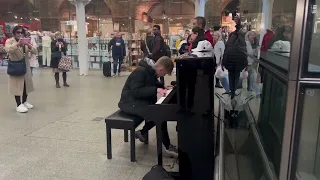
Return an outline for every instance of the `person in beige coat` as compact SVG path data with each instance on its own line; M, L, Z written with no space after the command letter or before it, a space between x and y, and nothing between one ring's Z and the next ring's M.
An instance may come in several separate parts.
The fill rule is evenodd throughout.
M27 102L27 98L28 94L34 90L30 65L28 53L31 52L31 54L36 54L37 51L35 47L33 47L31 43L25 43L19 40L24 37L25 31L22 26L16 26L13 30L14 37L7 40L5 45L5 49L8 54L11 61L19 61L25 58L26 66L26 74L22 76L9 76L8 86L10 94L14 95L16 100L17 106L16 110L21 113L25 113L28 112L28 109L32 109L34 106Z

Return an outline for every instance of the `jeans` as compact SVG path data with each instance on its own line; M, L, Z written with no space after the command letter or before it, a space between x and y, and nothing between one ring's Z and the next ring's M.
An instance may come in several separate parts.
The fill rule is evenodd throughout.
M248 78L247 82L248 88L247 86L248 91L253 91L257 94L261 93L260 92L260 90L259 86L257 82L257 70L256 72L257 63L253 63L252 65L248 66Z
M124 57L120 56L114 56L113 59L114 60L113 63L113 73L115 74L117 73L117 69L119 74L120 74L121 70L121 65L123 62ZM118 66L119 64L119 68Z

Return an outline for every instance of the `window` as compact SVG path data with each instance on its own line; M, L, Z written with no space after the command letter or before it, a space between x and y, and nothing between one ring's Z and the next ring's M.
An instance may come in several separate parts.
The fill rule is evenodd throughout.
M319 57L320 55L319 51L320 45L320 11L319 4L320 6L320 1L316 0L310 0L309 2L307 20L305 38L304 62L304 74L307 74L307 76L320 76L320 62Z
M302 179L309 179L320 180L320 114L319 110L320 104L320 88L302 88L301 98L301 107L302 107L300 111L301 115L301 127L299 139L298 164L297 162L297 176Z

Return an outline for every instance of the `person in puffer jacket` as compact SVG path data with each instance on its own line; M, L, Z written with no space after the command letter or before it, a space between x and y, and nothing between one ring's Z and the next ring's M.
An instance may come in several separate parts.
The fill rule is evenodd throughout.
M124 112L141 118L137 120L136 124L140 124L144 120L147 115L148 108L147 107L156 103L157 101L157 93L165 96L165 86L156 79L164 76L167 74L171 74L174 66L173 61L168 57L162 56L156 63L151 59L145 58L139 62L139 66L131 73L126 81L124 86L122 90L120 101L118 104L119 108ZM167 123L165 122L161 126L162 132L162 137L164 148L164 153L169 156L174 157L178 157L177 148L170 143L167 127ZM135 137L142 142L146 142L145 136L156 124L152 121L148 121L141 130L135 132Z

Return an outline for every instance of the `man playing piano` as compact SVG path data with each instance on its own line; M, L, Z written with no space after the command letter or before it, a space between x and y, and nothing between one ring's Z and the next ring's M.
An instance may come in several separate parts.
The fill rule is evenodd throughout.
M164 96L166 92L163 84L158 81L158 77L163 77L167 74L171 74L173 69L174 65L172 61L169 57L163 56L155 63L152 59L146 58L140 61L138 66L129 76L122 90L121 97L120 101L118 105L123 112L141 117L143 120L146 115L148 105L154 105L157 101L157 93L158 93ZM164 149L164 154L173 157L178 157L178 152L177 148L170 143L167 127L166 121L162 126L162 137ZM149 121L143 126L142 130L136 131L135 135L141 142L145 142L145 134L151 129L155 126L155 122Z

